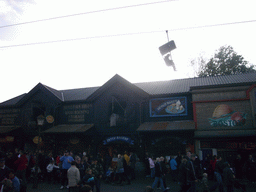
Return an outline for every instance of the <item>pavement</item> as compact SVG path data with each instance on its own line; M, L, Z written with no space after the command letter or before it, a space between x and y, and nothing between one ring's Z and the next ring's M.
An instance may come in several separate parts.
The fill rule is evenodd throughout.
M123 186L117 185L113 185L109 183L107 183L103 181L101 183L101 192L144 192L146 186L151 186L154 180L151 178L147 178L143 175L139 175L136 179L137 180L133 180L131 185L121 185ZM27 188L27 192L68 192L68 189L64 189L60 190L60 185L59 183L55 184L49 184L46 182L40 182L37 189L32 188L33 184L29 183ZM167 186L171 188L167 191L170 192L179 192L180 188L179 184L172 181L169 174L166 178ZM256 183L246 183L247 190L245 191L250 192L255 192L256 190ZM240 189L235 189L235 191L233 192L242 192L242 190ZM156 188L156 192L161 192L161 190ZM210 181L210 185L214 183ZM96 191L94 188L94 192ZM201 192L200 190L197 191ZM216 192L218 191L217 189Z

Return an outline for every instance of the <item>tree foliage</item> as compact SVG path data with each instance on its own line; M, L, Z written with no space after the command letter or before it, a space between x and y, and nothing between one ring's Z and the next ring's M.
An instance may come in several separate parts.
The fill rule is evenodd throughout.
M207 62L198 62L200 63L199 70L197 74L200 77L211 76L224 75L239 74L243 73L254 72L256 71L253 65L248 64L248 60L246 62L242 56L237 54L231 46L222 46L215 54L213 58L212 58Z

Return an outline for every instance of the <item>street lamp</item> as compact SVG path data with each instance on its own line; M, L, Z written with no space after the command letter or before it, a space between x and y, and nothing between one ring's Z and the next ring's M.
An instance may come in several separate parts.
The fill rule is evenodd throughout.
M37 135L34 139L34 143L38 144L37 145L36 163L35 168L35 175L33 188L37 188L38 186L38 176L39 164L38 159L39 161L39 155L40 145L42 141L41 134L41 126L43 126L45 118L43 115L39 115L37 118L38 132L38 137Z

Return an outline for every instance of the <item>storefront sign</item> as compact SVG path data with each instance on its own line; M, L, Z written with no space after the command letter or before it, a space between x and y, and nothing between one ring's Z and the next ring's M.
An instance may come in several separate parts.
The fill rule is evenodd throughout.
M20 113L20 109L0 109L0 124L3 125L14 125Z
M172 97L170 98L164 98L154 99L150 100L150 117L155 117L172 116L183 116L187 115L187 101L186 97Z
M4 143L13 142L14 141L14 137L12 136L7 136L3 138L0 138L0 143Z
M87 116L91 113L92 105L90 104L75 104L73 105L68 105L63 107L64 113L69 124L70 123L84 123Z
M132 145L134 145L134 140L131 139L131 138L123 136L112 136L114 137L110 137L103 141L104 146L105 145L112 142L118 141L122 141L128 143Z
M255 149L256 145L256 143L254 142L240 142L224 141L213 142L207 141L201 141L200 144L200 148L209 148L226 149Z
M233 111L231 107L225 104L221 104L216 107L213 113L213 114L212 118L209 118L210 125L215 127L218 126L224 126L228 127L239 126L244 125L246 121L246 115L245 113Z

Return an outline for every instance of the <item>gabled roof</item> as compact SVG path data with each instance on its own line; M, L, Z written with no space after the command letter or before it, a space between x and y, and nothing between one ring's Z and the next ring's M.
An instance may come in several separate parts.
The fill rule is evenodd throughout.
M147 95L155 95L176 94L189 93L193 89L205 88L209 87L228 86L249 85L256 84L256 73L250 73L246 74L228 75L223 76L203 77L202 78L198 77L194 78L180 79L164 81L151 82L137 83L131 83L126 80L118 75L113 76L112 78L103 85L99 87L93 87L77 89L63 90L59 91L44 85L40 83L27 94L23 94L19 96L4 102L0 104L0 106L9 106L21 103L23 101L27 98L34 92L39 89L48 90L52 94L58 99L63 102L76 101L89 101L95 98L101 94L105 91L111 86L115 83L122 83L128 87L136 91L140 94Z
M59 91L63 94L63 101L67 102L68 101L78 101L85 100L96 91L100 88L98 87L92 87L88 88L73 89L67 90L63 90Z
M34 94L38 91L41 90L47 93L49 93L49 92L59 100L62 101L61 97L58 91L55 90L51 88L40 83L38 83L33 89L18 101L17 102L16 104L18 105L22 105L25 102Z
M93 100L102 94L106 91L112 86L116 83L118 83L124 85L125 88L129 88L134 91L138 94L143 96L145 97L149 96L148 93L131 83L123 78L117 74L116 75L111 78L111 79L98 89L91 95L87 98L87 102L88 100L89 102Z
M1 103L0 102L0 106L13 106L14 105L24 97L25 97L26 94L27 93L23 94L9 100L5 101Z

